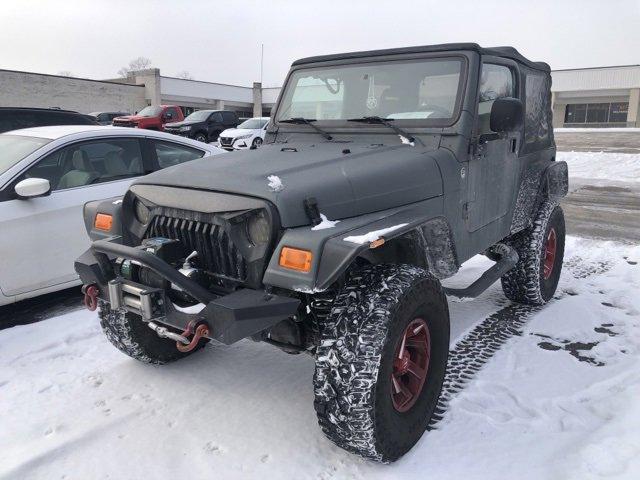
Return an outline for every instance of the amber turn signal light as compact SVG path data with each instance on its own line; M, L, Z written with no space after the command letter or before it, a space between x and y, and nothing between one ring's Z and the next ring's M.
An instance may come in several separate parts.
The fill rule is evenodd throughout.
M283 247L280 254L279 265L285 268L303 272L309 272L311 268L312 254L310 251L287 247Z
M113 219L111 215L106 214L98 213L95 218L94 227L99 230L110 231L113 223Z

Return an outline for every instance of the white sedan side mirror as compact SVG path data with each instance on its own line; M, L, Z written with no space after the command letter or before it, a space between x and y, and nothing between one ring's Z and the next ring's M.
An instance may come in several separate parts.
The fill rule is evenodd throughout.
M23 198L29 198L42 196L48 194L51 188L49 180L40 178L27 178L17 183L14 188L17 195Z

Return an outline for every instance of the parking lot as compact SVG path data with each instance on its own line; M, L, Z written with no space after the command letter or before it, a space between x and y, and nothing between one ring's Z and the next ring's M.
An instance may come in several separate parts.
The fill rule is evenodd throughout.
M26 0L4 6L0 47L0 480L167 480L176 478L238 480L637 480L640 476L640 65L634 45L640 43L640 14L633 0L620 0L613 9L573 0L561 5L546 0L519 8L517 23L508 0L490 0L481 4L326 0L322 3L185 0L181 3ZM615 25L616 36L601 25Z

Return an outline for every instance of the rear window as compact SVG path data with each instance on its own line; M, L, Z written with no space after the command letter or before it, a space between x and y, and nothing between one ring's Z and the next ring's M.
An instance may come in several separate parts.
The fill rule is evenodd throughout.
M16 135L0 135L0 174L4 173L10 168L42 146L52 141L49 139Z

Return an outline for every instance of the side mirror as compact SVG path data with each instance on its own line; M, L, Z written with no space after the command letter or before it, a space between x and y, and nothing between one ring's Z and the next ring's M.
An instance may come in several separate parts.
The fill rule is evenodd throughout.
M14 188L17 195L22 198L30 198L43 196L49 194L51 188L49 180L40 178L27 178L17 183Z
M523 107L522 102L518 99L510 97L503 97L495 100L492 105L490 116L490 128L493 132L502 133L510 132L516 130L521 126L523 119Z

